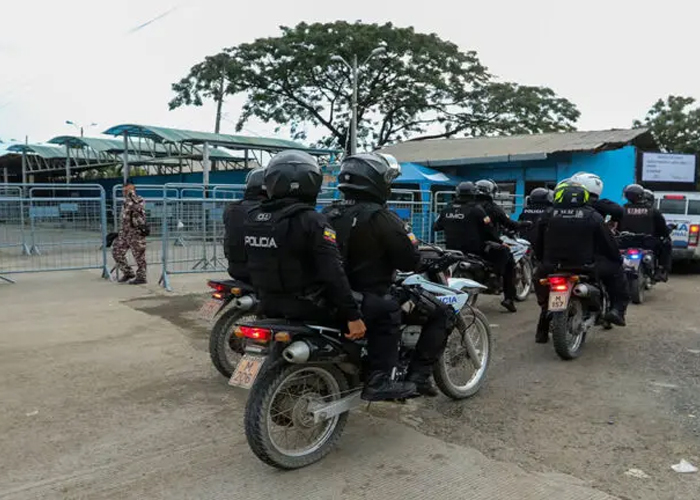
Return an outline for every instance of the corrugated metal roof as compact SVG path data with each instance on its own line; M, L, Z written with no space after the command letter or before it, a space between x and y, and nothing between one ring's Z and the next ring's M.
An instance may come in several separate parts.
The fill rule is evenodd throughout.
M7 149L10 151L21 153L25 150L29 153L33 153L45 159L66 159L66 152L64 147L46 144L30 144L26 145L22 144L16 144Z
M321 154L335 152L331 150L311 150L300 143L293 141L275 138L253 137L237 135L223 134L178 129L134 124L122 124L110 128L103 133L110 135L120 135L126 133L133 137L144 137L159 142L171 142L176 143L185 142L199 144L207 142L213 145L219 145L233 149L250 148L269 150L297 149L311 151Z
M544 159L547 155L560 152L569 152L592 151L610 147L619 147L632 142L642 142L653 149L656 145L648 129L630 129L584 132L572 132L473 138L437 139L405 142L383 148L380 152L393 155L401 162L411 162L434 166L530 159Z

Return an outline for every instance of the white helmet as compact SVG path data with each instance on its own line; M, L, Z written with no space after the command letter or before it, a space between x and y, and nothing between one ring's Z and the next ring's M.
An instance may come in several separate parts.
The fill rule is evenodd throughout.
M583 185L587 189L590 194L600 197L604 186L603 182L599 176L595 174L583 172L579 172L570 177L570 182L577 183Z

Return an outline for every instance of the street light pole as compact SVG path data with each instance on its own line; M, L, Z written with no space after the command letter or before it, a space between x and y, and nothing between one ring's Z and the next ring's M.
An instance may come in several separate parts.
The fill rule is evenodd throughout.
M349 148L351 156L357 153L357 148L358 104L359 68L357 54L353 54L352 64L349 64L341 55L333 55L331 58L332 61L341 62L351 71L351 83L352 87L351 104L350 142ZM385 46L379 46L372 51L362 64L362 66L366 65L373 57L386 52Z
M350 154L355 156L357 148L357 110L358 102L357 104L358 96L358 64L357 55L353 54L352 75L352 90L351 111L352 113L350 131Z

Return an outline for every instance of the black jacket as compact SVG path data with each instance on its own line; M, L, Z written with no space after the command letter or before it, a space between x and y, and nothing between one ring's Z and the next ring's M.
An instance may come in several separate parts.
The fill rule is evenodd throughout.
M447 248L473 254L483 254L487 242L494 242L502 244L492 220L481 205L475 201L463 201L457 200L442 211L433 225L433 231L444 231Z
M607 227L602 216L591 206L564 208L557 207L544 214L538 222L534 248L535 254L538 260L546 265L559 265L576 268L595 263L599 257L617 263L621 263L621 258L618 246L610 231Z
M602 199L598 198L590 202L590 204L604 219L608 216L610 216L611 221L618 224L622 221L624 214L624 210L622 206L608 199Z
M361 292L371 292L382 295L387 293L393 281L396 270L407 271L415 271L420 262L420 255L417 249L417 240L412 234L407 232L405 225L397 215L385 206L375 202L347 199L326 208L323 212L337 233L337 242L345 263L345 269L352 289Z
M318 308L327 309L333 305L337 310L339 319L350 321L361 318L359 307L355 300L342 264L336 241L336 234L325 216L315 211L311 205L302 203L294 199L265 200L249 213L245 225L245 236L244 241L251 281L260 295L262 311L273 310L292 319L304 319L297 317L301 311L308 310L309 302Z
M513 231L518 231L522 226L519 222L515 221L508 216L503 209L503 208L491 200L486 200L479 202L490 218L495 228L497 234L500 234L505 229Z

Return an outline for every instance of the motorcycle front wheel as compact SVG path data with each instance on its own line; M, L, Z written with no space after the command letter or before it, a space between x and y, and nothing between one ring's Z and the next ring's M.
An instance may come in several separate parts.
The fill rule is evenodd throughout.
M583 326L583 305L580 300L572 297L566 311L553 312L550 321L550 331L555 350L561 359L566 360L572 360L580 356L585 342L586 336Z
M522 302L526 300L530 294L533 286L533 272L532 265L529 260L523 257L516 265L515 271L516 277L515 275L516 294L515 299L520 302Z
M463 324L455 328L448 337L447 344L445 349L435 365L433 374L436 384L443 393L449 397L457 400L469 398L479 391L485 380L491 358L492 339L490 326L487 318L483 313L474 308L467 308L462 313ZM465 344L465 335L469 336L481 366L477 368L473 362Z
M341 435L348 418L347 412L317 423L308 409L311 403L328 402L340 399L348 389L347 379L339 369L331 365L299 365L280 363L260 374L251 390L245 413L245 434L250 447L257 457L267 464L280 469L295 469L307 466L321 459L333 449Z

